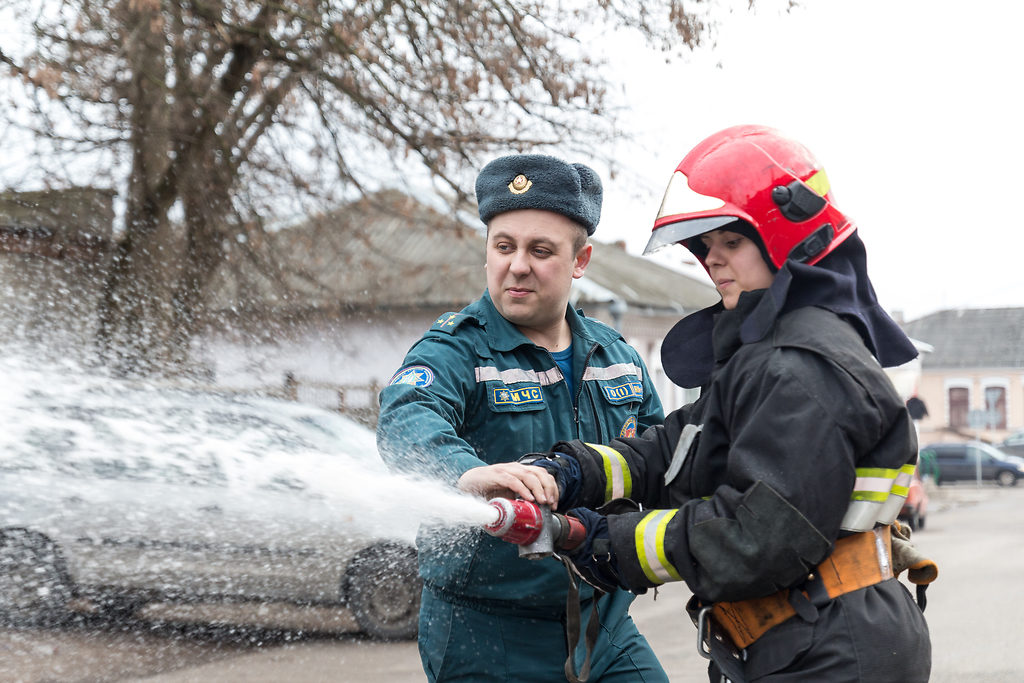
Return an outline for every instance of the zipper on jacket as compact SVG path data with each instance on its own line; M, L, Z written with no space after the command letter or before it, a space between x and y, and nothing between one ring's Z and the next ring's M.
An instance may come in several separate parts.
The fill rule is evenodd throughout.
M576 429L577 438L585 439L585 435L580 434L580 426L579 403L583 390L584 384L583 377L592 357L599 345L595 343L589 350L585 357L583 367L577 389L575 399L570 395L573 414L573 418ZM593 411L597 427L598 440L600 440L601 428L600 420L595 407ZM557 363L549 350L543 349L549 356L554 367L558 367ZM569 384L563 376L563 380L566 384L568 389Z
M580 433L579 404L585 383L583 378L588 367L591 359L599 345L595 343L590 349L585 357L584 364L576 394L576 397L573 405L574 409L574 415L578 438L585 440L586 436ZM598 441L602 441L601 436L602 430L601 421L595 406L595 402L592 399L591 403L592 411L594 415Z

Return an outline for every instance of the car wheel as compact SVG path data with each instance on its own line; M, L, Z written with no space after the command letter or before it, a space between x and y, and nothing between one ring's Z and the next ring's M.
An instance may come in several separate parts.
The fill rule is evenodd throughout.
M55 545L43 536L20 529L8 529L0 533L0 623L11 626L23 627L56 625L69 618L68 603L74 594L61 556Z
M918 515L916 522L916 530L923 530L926 525L926 517L922 515Z
M996 477L997 483L1001 486L1012 486L1016 485L1017 479L1016 475L1012 472L1008 470L1003 470L998 473Z
M415 638L418 631L418 618L422 583L417 571L416 549L410 546L383 542L360 551L350 563L345 574L345 594L348 603L362 631L375 638L390 640Z

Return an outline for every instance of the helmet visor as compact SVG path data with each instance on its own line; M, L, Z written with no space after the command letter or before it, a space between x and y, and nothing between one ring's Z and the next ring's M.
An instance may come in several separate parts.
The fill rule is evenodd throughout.
M681 171L676 170L673 174L666 190L657 216L659 220L665 217L711 211L723 208L725 204L724 200L718 197L701 194L690 188L687 178Z
M681 171L677 170L673 174L666 190L655 221L679 216L679 220L655 229L643 254L650 254L668 245L677 243L734 221L736 217L710 216L697 217L686 219L688 215L718 210L726 206L724 199L698 193L689 186L687 176Z
M648 243L643 252L645 256L657 251L666 246L684 241L710 231L722 228L741 220L734 216L710 216L679 221L655 229Z

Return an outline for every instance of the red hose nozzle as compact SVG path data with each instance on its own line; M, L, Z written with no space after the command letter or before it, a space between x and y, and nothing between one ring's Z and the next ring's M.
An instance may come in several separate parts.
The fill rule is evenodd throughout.
M521 499L511 500L503 498L495 498L488 502L496 510L497 516L495 521L484 526L484 530L489 534L511 543L519 545L521 555L529 557L538 557L547 555L556 550L572 550L579 546L586 537L586 530L581 522L574 517L551 513L548 508ZM545 524L550 525L545 530Z
M489 534L514 544L522 545L531 543L537 539L543 530L543 518L541 510L537 504L520 499L514 500L503 498L495 498L488 503L497 510L498 516L495 522L484 526L484 530Z

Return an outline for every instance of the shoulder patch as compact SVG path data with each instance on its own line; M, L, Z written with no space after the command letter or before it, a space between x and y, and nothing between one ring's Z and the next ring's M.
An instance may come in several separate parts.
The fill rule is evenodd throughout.
M469 316L461 313L446 313L437 318L429 330L446 332L450 334L454 332L464 320L469 319Z
M426 387L431 385L434 380L434 372L428 367L421 365L415 365L406 367L398 371L389 381L388 385L405 384L421 387Z

